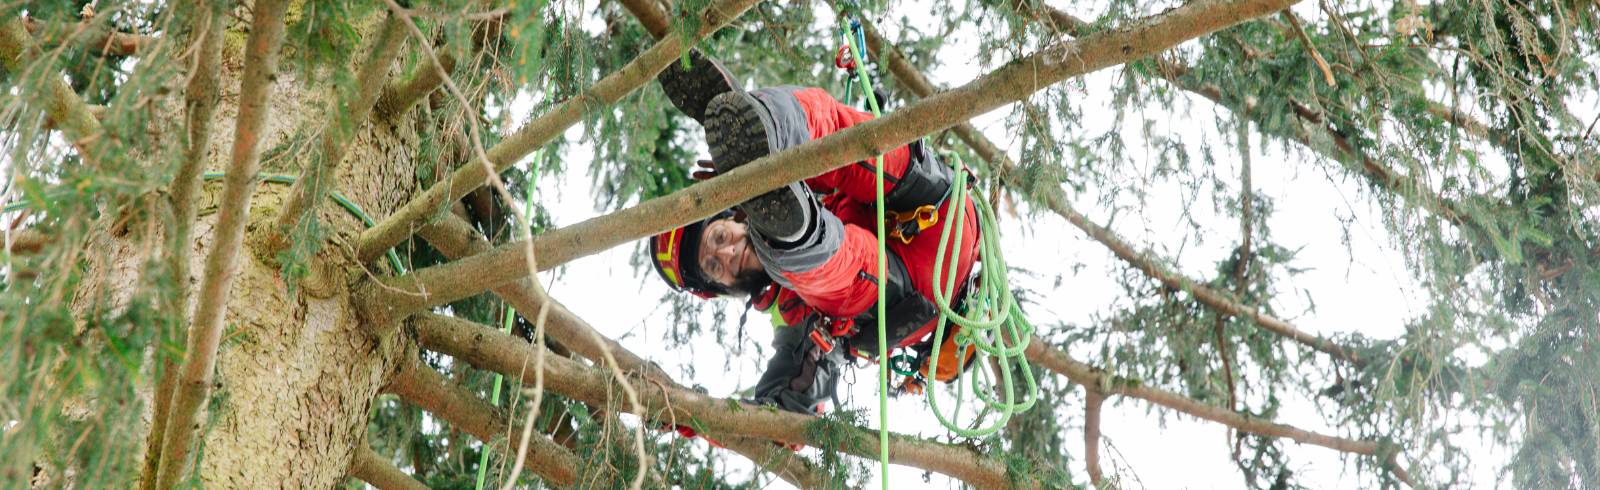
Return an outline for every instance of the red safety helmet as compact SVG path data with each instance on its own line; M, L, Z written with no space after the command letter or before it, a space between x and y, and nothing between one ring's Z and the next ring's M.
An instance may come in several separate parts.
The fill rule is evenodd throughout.
M705 279L698 264L698 247L702 231L706 224L721 219L731 218L734 212L725 210L704 220L686 225L654 236L649 242L649 251L653 265L658 274L675 290L688 292L697 296L708 299L731 294L725 287Z

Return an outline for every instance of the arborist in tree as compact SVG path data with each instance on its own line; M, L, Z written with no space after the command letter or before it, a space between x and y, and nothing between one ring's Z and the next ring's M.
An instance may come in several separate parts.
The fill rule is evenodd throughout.
M754 391L754 401L801 413L820 413L825 401L834 397L841 367L853 356L873 360L878 350L876 306L879 285L886 287L886 329L891 351L900 347L914 352L919 375L908 379L902 388L920 392L920 378L950 382L971 362L972 350L958 361L953 324L940 342L930 340L939 315L933 300L932 272L939 241L938 229L919 234L942 219L954 219L953 206L946 200L953 172L920 141L892 149L883 156L887 241L887 277L879 279L875 215L876 195L874 162L861 161L768 192L709 218L653 237L648 245L656 271L675 289L703 297L746 296L755 309L770 312L777 329L774 342L776 351ZM713 159L696 178L709 178L765 156L871 119L872 115L842 104L822 89L790 86L743 91L721 64L692 51L687 69L675 62L658 77L671 103L703 125ZM962 198L966 210L960 242L950 244L944 264L957 263L956 278L969 278L978 252L978 216L970 199ZM941 361L930 377L927 355L937 342ZM968 285L959 280L952 304L958 304Z

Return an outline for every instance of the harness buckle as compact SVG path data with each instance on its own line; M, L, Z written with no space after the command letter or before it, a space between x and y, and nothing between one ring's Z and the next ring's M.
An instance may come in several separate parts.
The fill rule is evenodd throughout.
M892 222L888 235L899 240L904 244L909 244L916 235L922 231L932 227L938 223L939 217L936 205L928 204L907 212L899 212L891 210L885 210L886 215Z

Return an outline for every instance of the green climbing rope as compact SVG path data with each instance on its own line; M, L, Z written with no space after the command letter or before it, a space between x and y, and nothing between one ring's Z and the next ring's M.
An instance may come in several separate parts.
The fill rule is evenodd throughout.
M967 294L965 315L952 310L950 302L955 289L957 263L945 264L945 255L954 231L954 243L960 243L967 206L955 206L955 217L942 225L933 273L934 299L941 312L932 339L944 338L946 319L962 328L955 336L958 359L964 359L968 349L977 349L976 363L981 366L991 360L1000 367L999 397L991 373L981 368L973 375L964 376L970 390L964 390L958 378L956 407L948 418L939 408L935 381L928 384L928 400L934 414L948 430L965 437L985 437L1003 428L1011 416L1030 409L1038 399L1038 387L1024 353L1033 335L1034 328L1025 318L1010 289L1005 262L998 238L997 224L992 211L984 199L970 199L979 216L980 240L979 280ZM984 403L975 420L984 421L992 412L999 417L990 424L968 429L957 424L963 395L968 391ZM968 175L959 154L950 153L945 156L951 163L956 177L948 197L958 203L966 201ZM1021 391L1024 401L1016 401L1018 391L1013 380L1013 371L1021 373L1025 386ZM938 366L941 348L932 349L930 365Z
M967 351L975 349L975 363L981 366L992 362L999 367L999 386L995 386L994 374L982 369L957 380L955 406L948 416L939 409L936 393L937 381L928 381L927 398L934 415L946 429L964 437L985 437L1003 428L1011 416L1030 409L1038 399L1038 387L1024 353L1033 335L1033 326L1027 322L1010 289L993 211L983 199L972 199L979 218L979 280L966 295L964 315L955 311L950 304L957 278L958 263L944 264L954 228L954 243L960 243L966 217L966 205L954 205L954 219L943 219L933 273L934 299L941 312L932 339L944 339L947 320L961 327L955 338L957 359L965 359ZM854 71L875 118L882 116L863 57L864 41L859 22L852 18L850 28L844 34L855 62ZM945 154L956 176L946 196L946 202L961 203L967 201L967 170L958 153ZM887 473L887 430L883 420L887 404L887 372L893 361L880 363L880 456L883 473ZM880 277L884 275L884 207L882 158L877 158L877 211ZM974 421L975 429L958 424L965 394L970 391L981 404ZM879 287L878 312L880 348L877 359L887 359L883 289ZM934 346L929 365L938 366L941 348ZM1019 395L1012 372L1021 372L1024 386ZM982 424L992 416L999 416L992 423Z
M879 284L876 307L878 350L876 358L884 361L879 363L879 437L880 479L883 490L888 490L888 441L887 414L888 374L889 370L886 323L886 289ZM874 157L876 204L877 272L876 277L882 278L887 276L885 228L885 198L883 160L881 154ZM881 117L881 110L867 73L864 69L865 63L863 46L857 33L860 29L859 23L852 18L852 29L845 29L843 33L854 61L857 77L874 118Z

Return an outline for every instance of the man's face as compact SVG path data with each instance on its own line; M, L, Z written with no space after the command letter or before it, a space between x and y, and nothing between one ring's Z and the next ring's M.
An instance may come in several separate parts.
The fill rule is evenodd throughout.
M751 246L747 233L747 225L730 219L720 219L709 223L703 228L697 257L698 263L705 278L737 292L754 293L748 290L756 282L764 282L767 278L765 271Z

